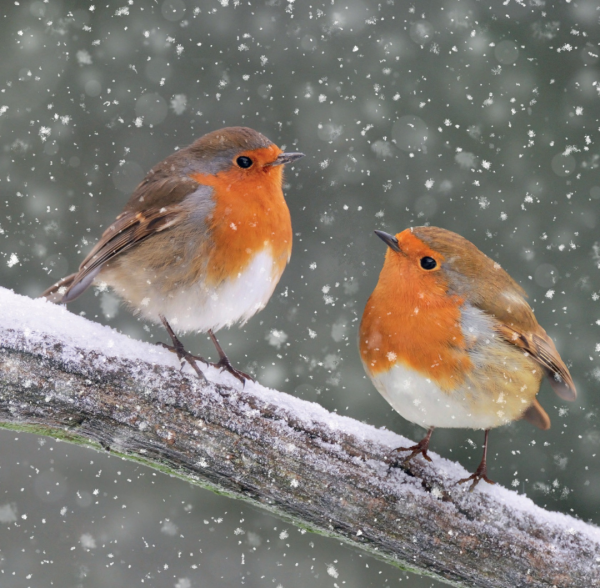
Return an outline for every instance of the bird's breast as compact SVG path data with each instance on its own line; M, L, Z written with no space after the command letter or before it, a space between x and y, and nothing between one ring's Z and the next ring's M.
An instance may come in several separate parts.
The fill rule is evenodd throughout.
M281 185L266 175L261 175L241 182L221 184L217 182L213 187L213 195L214 207L206 220L208 242L205 249L206 284L216 286L225 280L242 273L247 269L254 257L265 250L273 258L274 270L278 280L291 255L292 241L291 217L281 189Z
M408 367L431 378L443 390L453 390L467 371L472 368L461 324L461 312L458 300L448 298L440 303L428 304L425 299L401 300L390 303L389 299L382 298L377 288L367 303L360 328L360 348L361 356L366 368L373 376L388 370L399 361Z

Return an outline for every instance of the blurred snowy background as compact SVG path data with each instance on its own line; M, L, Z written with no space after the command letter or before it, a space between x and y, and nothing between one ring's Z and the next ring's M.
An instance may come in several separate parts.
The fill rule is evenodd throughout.
M419 439L424 431L396 416L364 376L356 346L357 323L381 268L385 249L372 230L399 231L411 225L433 224L461 233L498 262L527 290L539 321L554 338L575 379L581 399L567 406L544 385L539 398L554 422L548 433L519 422L492 432L490 474L498 482L530 496L537 504L600 523L600 446L600 237L599 114L600 110L599 9L597 1L429 2L342 0L311 4L292 0L109 0L96 4L72 0L23 0L2 5L0 80L0 285L33 297L76 267L150 166L211 129L243 124L261 131L280 146L308 154L285 177L295 236L293 257L268 307L243 327L221 332L220 339L240 369L253 371L264 384L319 403L330 409ZM0 583L4 588L61 586L290 587L442 586L386 565L325 538L305 533L263 512L117 458L30 435L0 433ZM165 341L165 333L136 320L110 293L89 292L69 308L139 339ZM439 429L433 437L433 449L473 470L479 462L483 432ZM200 336L184 338L190 350L215 357L209 341Z

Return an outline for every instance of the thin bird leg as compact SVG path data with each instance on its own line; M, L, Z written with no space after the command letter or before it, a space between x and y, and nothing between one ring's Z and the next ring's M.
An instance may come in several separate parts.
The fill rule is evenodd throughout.
M472 481L469 492L472 492L479 482L483 480L490 484L494 484L496 483L487 477L487 453L489 430L485 430L484 450L482 459L476 471L469 477L459 480L456 484L466 483L464 482Z
M390 470L393 467L399 467L400 465L404 465L411 461L414 457L420 454L428 461L432 461L427 452L434 428L433 426L428 429L426 436L416 444L408 448L402 447L397 448L392 452L407 451L413 452L409 456L402 460L396 457L392 458L393 460L390 466Z
M163 315L159 315L161 321L171 338L173 345L169 345L161 342L157 343L159 345L176 354L181 363L181 367L183 368L184 362L187 361L201 379L208 383L208 382L204 374L197 365L196 360L202 361L208 365L208 362L200 356L196 356L187 351Z
M208 333L219 355L219 361L211 365L222 370L226 370L239 380L244 384L247 379L252 380L254 383L255 379L252 376L234 368L233 367L216 338L211 328Z

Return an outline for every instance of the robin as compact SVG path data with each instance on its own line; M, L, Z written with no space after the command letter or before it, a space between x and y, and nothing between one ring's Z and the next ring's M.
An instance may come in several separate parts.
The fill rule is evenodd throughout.
M219 361L213 365L229 372L243 383L250 376L234 368L213 333L222 327L246 321L265 306L272 294L290 258L292 246L292 231L290 214L282 192L283 166L303 157L302 153L285 153L262 134L249 128L231 127L211 132L157 164L135 189L123 211L107 229L75 273L62 279L42 294L56 303L68 303L77 298L94 283L109 285L134 312L155 323L162 323L171 337L172 345L163 345L189 363L200 377L205 378L196 361L209 362L186 351L175 333L207 331L219 355Z
M379 280L366 305L360 328L360 353L366 371L376 388L401 416L428 429L426 436L414 446L397 448L397 452L410 451L404 464L419 454L431 462L427 452L434 427L483 429L485 433L483 457L475 473L458 483L472 481L470 491L482 480L493 483L487 476L487 450L489 429L523 418L543 430L550 428L550 419L536 398L543 376L547 377L555 393L562 399L572 401L577 397L574 383L552 340L538 323L532 310L525 300L526 293L501 267L466 239L455 233L437 227L413 227L394 236L381 231L374 232L389 246Z

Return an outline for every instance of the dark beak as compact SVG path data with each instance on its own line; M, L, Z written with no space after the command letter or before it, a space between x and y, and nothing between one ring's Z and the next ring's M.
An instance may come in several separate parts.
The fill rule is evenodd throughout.
M397 238L389 234L382 231L374 230L375 234L387 244L393 251L401 253L402 252L399 246Z
M290 152L288 153L282 153L272 162L267 165L273 166L277 166L279 165L291 163L305 156L305 154L297 152Z

